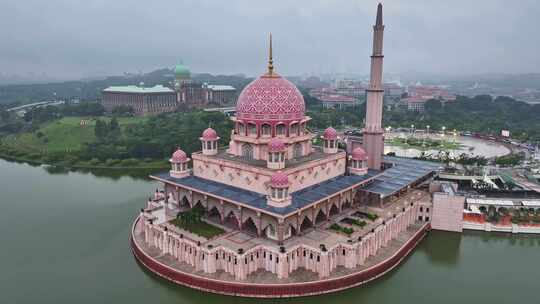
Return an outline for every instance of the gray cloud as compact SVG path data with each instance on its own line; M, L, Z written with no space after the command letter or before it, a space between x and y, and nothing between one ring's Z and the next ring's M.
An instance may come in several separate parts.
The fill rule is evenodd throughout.
M268 31L274 34L275 61L277 70L284 74L342 72L366 73L368 69L372 32L377 0L326 0L264 1L242 0L161 0L157 1L115 0L48 0L1 0L0 5L0 73L7 74L45 73L61 77L80 77L152 70L163 67L171 67L181 59L195 72L259 74L264 71ZM501 0L388 0L384 2L386 72L401 72L412 71L449 74L495 72L540 72L540 42L538 31L540 27L540 2L536 0L505 1Z

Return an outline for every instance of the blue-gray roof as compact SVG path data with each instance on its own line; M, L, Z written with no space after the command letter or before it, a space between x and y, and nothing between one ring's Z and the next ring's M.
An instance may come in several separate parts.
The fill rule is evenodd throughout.
M363 190L378 194L383 197L391 195L404 188L421 178L441 168L441 164L425 161L404 158L384 156L384 162L393 164L393 166L385 170L379 175L370 184L363 188Z
M281 208L269 206L265 195L225 184L209 180L194 176L189 176L182 178L174 178L167 172L151 176L158 179L171 182L179 185L188 187L235 202L238 202L251 207L272 213L282 215L286 215L317 201L324 199L352 186L358 185L375 176L379 172L370 170L365 176L348 176L342 175L292 193L292 201L291 205Z
M362 189L370 192L379 194L383 197L390 195L406 187L417 180L440 168L440 164L416 160L393 157L385 157L384 162L393 164L394 166L383 171L369 170L367 174L362 176L353 175L349 176L342 175L292 193L292 201L291 205L281 208L269 206L265 195L251 191L195 176L189 176L181 178L171 177L168 172L154 175L152 177L190 188L249 206L264 211L285 216L311 204L334 195L341 191L354 186L358 186L371 179Z

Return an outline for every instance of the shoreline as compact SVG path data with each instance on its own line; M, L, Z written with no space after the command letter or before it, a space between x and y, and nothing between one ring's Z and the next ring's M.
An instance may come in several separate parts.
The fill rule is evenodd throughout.
M45 165L58 167L62 167L70 169L107 169L116 170L120 169L125 170L151 170L168 169L169 166L118 166L94 165L76 165L78 164L70 165L62 163L51 163L20 157L10 155L1 153L0 155L0 159L5 159L3 160L10 161L23 162L36 165Z

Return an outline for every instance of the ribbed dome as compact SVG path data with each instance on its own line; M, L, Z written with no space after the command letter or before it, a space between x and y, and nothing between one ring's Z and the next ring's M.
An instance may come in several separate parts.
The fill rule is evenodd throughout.
M268 146L268 151L271 152L280 152L285 150L285 144L281 139L277 138L273 138L269 141Z
M178 149L172 154L171 161L171 162L176 163L182 163L187 161L187 155L183 150L179 149Z
M177 64L175 67L174 72L176 77L179 78L189 78L191 74L190 71L185 65L181 64Z
M272 175L271 180L271 186L277 188L284 188L289 186L288 176L284 173L282 171L278 171Z
M324 131L323 136L323 138L327 140L336 140L337 138L337 132L334 128L330 127L329 127Z
M368 159L368 156L364 149L360 147L358 147L354 149L351 154L351 158L354 160L359 160L364 161Z
M270 75L266 74L258 78L246 86L239 96L236 107L236 116L238 119L262 121L285 121L300 120L304 118L305 108L305 103L302 95L294 84L282 77L274 73Z
M211 128L207 128L207 129L203 131L202 136L203 140L217 140L218 136L216 131L215 130Z

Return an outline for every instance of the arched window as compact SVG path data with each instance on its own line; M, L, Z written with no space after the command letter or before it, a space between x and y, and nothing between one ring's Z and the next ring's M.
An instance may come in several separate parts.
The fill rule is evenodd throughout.
M244 124L239 122L238 125L238 134L241 135L245 135L245 131Z
M271 126L267 124L263 124L261 128L261 132L262 136L271 136Z
M285 135L285 125L283 124L278 124L276 127L276 135Z
M252 160L253 158L253 147L249 144L246 144L242 145L242 157L246 160Z
M289 135L292 136L297 136L298 134L298 125L297 123L293 123L292 125L291 123Z
M257 136L257 128L255 124L249 123L248 126L248 131L250 136Z
M272 236L274 236L276 231L275 232L275 227L274 229L273 225L269 224L271 225L268 225L266 229L267 229L267 233Z
M294 158L298 158L302 156L302 145L298 143L296 143L293 147L293 156Z

